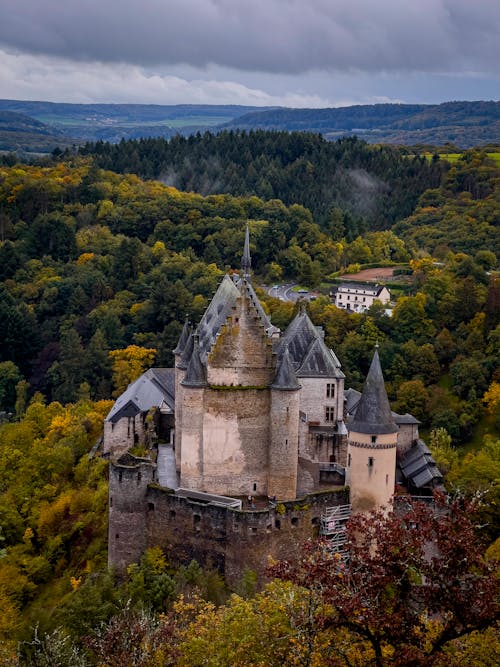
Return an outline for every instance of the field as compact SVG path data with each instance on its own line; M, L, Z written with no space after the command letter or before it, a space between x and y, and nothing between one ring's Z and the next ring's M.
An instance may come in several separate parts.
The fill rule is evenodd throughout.
M393 279L394 273L397 267L375 267L377 268L364 269L356 273L339 276L340 279L348 281L354 280L355 281L362 281L371 282L380 280L381 281L387 281Z
M452 164L458 161L462 157L462 153L440 153L440 159L448 161ZM500 152L488 152L487 155L490 158L496 163L496 165L500 167ZM432 160L433 155L430 153L425 153L426 160Z

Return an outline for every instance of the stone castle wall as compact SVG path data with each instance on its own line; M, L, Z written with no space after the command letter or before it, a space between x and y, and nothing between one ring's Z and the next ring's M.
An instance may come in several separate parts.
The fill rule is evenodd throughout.
M288 558L296 554L300 544L307 539L318 535L320 518L327 507L348 503L348 490L317 493L261 510L239 510L213 505L208 505L178 496L166 489L147 482L147 474L137 483L137 469L124 471L121 466L112 466L110 476L112 506L110 510L110 543L109 562L122 574L130 563L138 561L146 548L159 545L173 564L187 563L194 558L201 564L215 567L222 573L230 586L237 586L246 569L255 570L261 577L271 557L276 559ZM122 471L122 482L118 481Z
M125 452L136 444L144 444L147 439L147 428L145 424L145 415L140 413L131 417L124 417L116 422L104 421L104 453L108 453L112 451L116 454Z

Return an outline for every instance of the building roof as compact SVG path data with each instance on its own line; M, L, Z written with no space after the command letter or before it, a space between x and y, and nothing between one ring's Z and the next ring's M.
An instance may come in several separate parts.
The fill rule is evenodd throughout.
M179 355L183 353L186 344L189 337L191 333L191 327L189 323L188 318L186 317L183 328L176 347L173 351L173 355Z
M185 376L181 383L182 385L192 387L203 387L207 385L206 374L206 369L201 360L200 356L198 335L193 335L194 342L193 346L193 350L186 372Z
M123 417L132 417L139 413L146 412L151 408L155 407L173 412L175 408L175 370L171 368L151 368L127 387L124 393L119 396L105 420L114 423Z
M196 330L199 336L199 341L200 357L205 364L209 353L214 345L216 338L240 295L239 290L230 276L227 273L222 280L212 299L198 325Z
M285 349L289 350L290 356L297 378L304 377L324 377L341 379L345 377L340 368L340 363L331 349L327 347L323 339L323 334L322 330L314 326L304 308L294 318L286 330L277 347L277 354L279 359L283 354Z
M375 296L379 295L384 289L389 289L384 285L356 282L344 282L339 284L337 288L337 292L341 290L353 290L362 291L368 294Z
M418 439L399 461L398 465L407 483L412 486L418 488L442 484L443 477L436 464L428 447L422 440Z
M378 353L378 345L375 350L370 368L366 379L361 396L356 408L352 420L349 425L349 430L360 433L371 434L394 433L399 430L394 420L390 407L386 391Z
M288 348L286 348L280 360L278 361L276 375L273 383L271 386L272 389L276 389L288 391L300 389L300 385L298 382L289 354Z

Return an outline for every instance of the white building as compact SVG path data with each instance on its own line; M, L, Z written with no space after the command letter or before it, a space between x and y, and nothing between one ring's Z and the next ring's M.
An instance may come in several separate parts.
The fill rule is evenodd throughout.
M339 285L335 294L335 305L339 308L347 309L353 312L363 312L372 306L376 300L385 305L389 303L390 299L390 292L388 288L383 285L354 282L346 282Z

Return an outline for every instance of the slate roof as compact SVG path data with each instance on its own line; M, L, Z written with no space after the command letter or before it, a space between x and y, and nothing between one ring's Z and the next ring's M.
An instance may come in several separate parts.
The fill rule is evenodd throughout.
M443 477L436 464L428 447L420 438L405 454L399 462L398 465L407 483L416 488L439 485L443 483Z
M189 337L191 333L191 325L190 327L187 317L186 319L183 328L176 347L173 351L173 355L179 355L183 353L186 344Z
M227 318L230 314L240 294L239 290L229 275L226 274L221 282L197 327L197 332L199 336L200 359L205 363L209 353L215 342L216 338Z
M276 374L273 384L271 386L272 389L278 389L288 391L296 390L300 389L300 385L297 380L289 354L288 348L286 348L281 358L278 362Z
M361 393L353 388L349 388L344 391L344 397L347 415L352 417L361 398ZM419 425L421 422L412 415L408 413L401 415L391 410L392 417L397 426L401 425L410 424Z
M386 391L377 348L376 347L372 361L363 389L360 399L349 427L350 431L368 434L395 433L399 430L394 420L390 407Z
M366 294L369 294L374 296L379 295L386 286L384 285L363 283L357 282L344 282L337 286L337 291L352 290L356 290L361 291Z
M207 385L206 374L206 368L201 361L199 347L199 340L197 335L193 335L194 342L193 351L187 368L185 376L181 383L182 385L192 387L203 387Z
M279 359L284 354L285 348L289 350L291 361L297 377L323 377L340 379L345 377L340 368L340 363L331 349L327 347L323 339L322 330L314 326L304 309L296 315L286 330L277 347L277 354Z
M118 398L107 416L105 421L116 422L123 417L132 417L139 413L146 412L152 407L165 407L174 412L175 406L175 370L171 368L151 368L134 382L129 385L123 394Z

